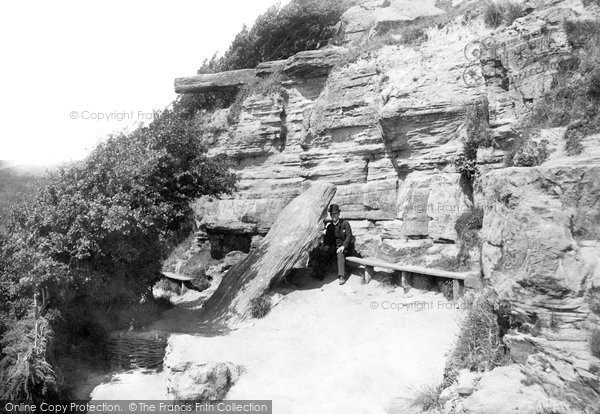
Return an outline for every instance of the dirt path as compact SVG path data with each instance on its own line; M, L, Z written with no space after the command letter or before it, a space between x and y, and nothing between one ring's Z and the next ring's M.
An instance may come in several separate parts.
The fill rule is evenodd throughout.
M265 318L252 321L226 335L190 334L195 325L192 319L187 326L181 318L197 309L196 305L181 304L157 326L164 327L170 325L184 333L171 335L166 357L167 361L228 361L245 366L248 371L229 392L228 399L273 399L274 412L290 414L304 412L349 413L389 413L392 406L401 409L420 387L441 382L446 352L451 346L457 332L457 321L460 313L439 294L412 290L406 295L401 288L392 288L374 280L368 285L361 285L359 276L352 276L345 285L339 286L336 279L330 278L323 283L307 278L296 279L294 289L277 289L274 298L277 303ZM165 374L150 374L137 371L124 374L96 388L92 396L97 399L136 395L140 398L164 398Z

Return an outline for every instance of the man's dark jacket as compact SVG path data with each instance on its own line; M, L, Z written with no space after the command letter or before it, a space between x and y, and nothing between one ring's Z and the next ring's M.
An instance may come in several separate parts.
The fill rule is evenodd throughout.
M340 219L337 224L337 225L331 222L327 225L324 242L326 246L331 247L339 248L340 246L344 246L344 251L345 253L349 251L349 247L353 245L354 239L352 235L352 231L350 225L347 220Z

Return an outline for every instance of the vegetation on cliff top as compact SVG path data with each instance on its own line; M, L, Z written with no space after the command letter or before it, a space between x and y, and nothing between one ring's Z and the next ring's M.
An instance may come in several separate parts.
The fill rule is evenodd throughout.
M246 68L254 68L261 62L278 60L287 58L301 51L317 49L326 45L336 32L336 27L342 15L353 2L349 0L292 0L283 7L276 5L271 7L257 18L250 30L245 25L236 36L226 53L220 59L215 56L210 60L206 60L200 69L200 73L209 73Z
M288 58L301 51L317 49L326 45L335 35L342 14L353 4L353 0L293 0L284 6L275 5L259 16L251 28L243 27L223 56L219 57L215 54L210 60L206 59L198 71L200 73L214 73L224 71L256 67L260 63ZM177 99L178 109L193 113L204 110L212 110L237 105L229 121L235 121L239 115L241 102L247 93L236 87L209 92L182 94Z

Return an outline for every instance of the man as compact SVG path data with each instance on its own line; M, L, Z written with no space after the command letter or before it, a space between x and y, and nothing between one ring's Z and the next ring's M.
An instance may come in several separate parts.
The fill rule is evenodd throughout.
M336 204L331 204L329 208L329 212L332 222L327 225L324 241L325 246L327 249L330 257L337 256L337 264L339 284L342 285L346 282L345 269L345 256L355 254L354 243L351 227L347 220L340 220L340 207Z

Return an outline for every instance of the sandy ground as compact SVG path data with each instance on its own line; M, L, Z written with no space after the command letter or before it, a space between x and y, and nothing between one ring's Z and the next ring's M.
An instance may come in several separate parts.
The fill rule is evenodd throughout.
M198 296L182 302L153 328L165 329L170 326L175 333L170 336L166 360L171 361L228 361L244 366L248 372L229 390L228 399L272 399L274 412L287 414L313 412L334 413L372 413L405 412L407 404L421 387L441 383L446 351L450 349L458 331L458 322L461 312L440 294L412 289L406 294L402 288L388 287L375 278L369 285L361 285L361 277L354 275L341 287L333 276L321 282L303 276L291 282L295 285L277 289L272 297L276 304L265 318L251 321L228 334L215 336L213 332L197 325L193 318L198 309ZM113 399L137 397L143 399L166 399L166 374L138 371L118 374L109 382L96 387L91 396L95 399Z

